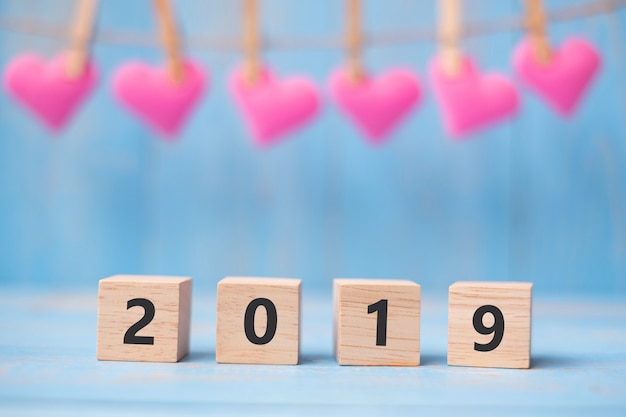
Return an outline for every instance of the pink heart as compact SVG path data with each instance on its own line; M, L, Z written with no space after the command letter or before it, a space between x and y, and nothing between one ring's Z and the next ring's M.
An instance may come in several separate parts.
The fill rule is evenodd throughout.
M505 76L496 73L484 74L479 73L473 61L467 57L463 57L458 75L450 76L443 70L438 59L432 61L430 67L430 75L435 96L440 106L447 131L454 137L459 137L511 116L515 113L518 107L518 96L514 86Z
M90 61L81 75L73 80L67 77L64 53L48 61L34 54L25 54L19 56L10 62L4 74L4 87L11 95L45 123L52 131L60 131L70 119L72 115L94 86L97 79L97 71Z
M119 68L114 75L113 84L113 91L119 101L157 132L167 138L175 136L181 129L190 112L192 111L205 88L205 76L200 66L187 60L184 64L184 74L181 81L174 81L167 68L153 67L143 62L129 62Z
M275 142L281 137L308 122L316 115L319 107L319 99L314 83L303 77L295 77L280 79L276 77L267 69L262 70L257 80L250 82L240 68L231 73L230 82L231 92L247 123L255 140L262 146L266 146Z
M564 116L572 115L580 99L597 72L600 65L600 56L591 44L584 39L573 38L564 42L560 48L554 50L549 62L543 64L538 62L535 57L535 52L530 40L523 40L515 50L513 58L513 66L523 82L540 96L558 112Z
M341 108L363 131L372 143L380 143L411 109L418 101L421 93L418 80L410 71L403 69L393 69L375 78L365 76L362 80L354 81L346 69L338 69L331 75L330 84L331 93Z

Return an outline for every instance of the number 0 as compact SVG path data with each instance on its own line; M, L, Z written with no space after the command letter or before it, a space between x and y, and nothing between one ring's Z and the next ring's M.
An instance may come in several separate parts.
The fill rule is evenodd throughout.
M492 305L485 305L478 308L475 312L473 318L473 325L475 330L480 334L487 335L492 333L494 334L493 338L489 343L485 344L474 343L474 350L482 352L488 352L497 348L501 343L504 333L504 318L500 309ZM484 314L491 313L494 318L494 324L490 327L486 327L483 322Z
M376 342L376 346L386 346L387 324L388 300L382 299L375 303L368 306L368 314L375 312L377 312L377 321Z
M277 313L275 305L271 300L264 298L259 298L252 300L246 309L244 319L244 328L247 339L252 343L258 345L263 345L269 343L273 338L277 329ZM262 337L257 336L254 327L254 321L256 312L259 306L263 306L266 310L267 314L267 324L265 333Z

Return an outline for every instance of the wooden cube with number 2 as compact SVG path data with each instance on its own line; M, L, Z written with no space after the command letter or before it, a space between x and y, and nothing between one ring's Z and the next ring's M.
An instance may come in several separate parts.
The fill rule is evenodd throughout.
M361 279L335 279L333 292L334 304L334 317L335 355L339 365L417 366L420 362L420 285L407 280Z
M190 321L192 281L189 277L119 275L100 280L98 295L98 314L97 359L104 360L166 362L177 362L189 352Z
M531 298L532 284L520 282L457 282L449 287L448 364L462 366L515 368L530 368Z

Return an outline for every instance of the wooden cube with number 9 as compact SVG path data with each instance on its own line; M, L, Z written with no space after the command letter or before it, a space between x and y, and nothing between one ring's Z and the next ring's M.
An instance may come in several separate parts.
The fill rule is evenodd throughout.
M187 277L118 275L100 280L98 295L98 316L97 359L104 360L165 362L177 362L189 352L190 318L192 279Z
M513 368L530 368L531 314L532 283L516 282L457 282L449 287L448 364L462 366Z
M420 364L420 286L412 281L404 280L362 279L335 279L333 292L334 304L334 325L335 355L339 365L416 366Z

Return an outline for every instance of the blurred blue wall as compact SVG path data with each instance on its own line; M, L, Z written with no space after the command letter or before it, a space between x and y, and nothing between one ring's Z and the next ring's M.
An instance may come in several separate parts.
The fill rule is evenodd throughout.
M109 88L114 68L130 58L160 62L164 54L158 48L96 44L94 54L102 75L99 86L67 131L55 138L1 92L0 97L0 285L95 289L97 279L117 273L181 274L194 276L197 286L210 288L225 275L261 275L302 277L307 291L329 290L332 277L394 277L414 279L427 291L442 293L453 280L532 280L538 293L626 293L626 39L625 12L552 25L550 32L556 41L574 33L584 35L601 49L605 66L574 119L563 122L533 96L524 92L522 112L513 120L460 143L452 143L444 133L424 73L436 46L431 42L368 48L365 59L373 73L403 63L419 73L426 91L422 105L383 147L369 147L327 98L326 81L329 71L345 61L340 49L269 49L265 58L280 74L308 73L325 93L323 111L314 123L274 148L262 152L253 146L225 88L226 75L242 58L237 52L189 48L189 54L210 70L211 88L177 144L163 143L115 103ZM340 37L344 29L342 0L304 1L266 0L262 2L262 27L268 38ZM184 33L195 38L237 38L241 30L238 1L173 1ZM430 27L435 23L435 1L397 0L365 1L367 32L380 33ZM107 30L156 31L151 1L102 1L99 26ZM63 23L72 15L73 2L65 0L0 0L0 17ZM510 72L510 54L522 34L512 32L468 39L463 46L486 68ZM3 69L12 57L26 50L52 56L65 46L60 41L0 30L0 65ZM467 20L498 20L521 13L521 1L466 0ZM546 1L551 9L576 2Z

